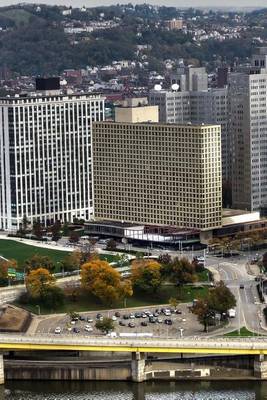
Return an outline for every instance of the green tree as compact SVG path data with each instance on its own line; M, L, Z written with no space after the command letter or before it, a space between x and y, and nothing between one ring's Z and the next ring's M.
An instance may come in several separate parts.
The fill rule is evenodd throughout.
M107 243L106 248L106 250L111 251L115 251L117 247L117 243L114 239L110 239Z
M49 286L45 286L41 296L40 299L43 305L47 308L51 309L55 309L63 305L65 297L64 292L60 287L52 285L47 285Z
M28 272L36 269L43 268L44 268L51 272L53 272L55 267L53 262L51 258L47 256L41 256L37 254L35 254L30 258L25 261L24 267L27 273Z
M197 276L195 272L195 268L194 264L189 261L188 259L184 258L179 259L177 256L172 263L171 274L171 281L178 285L182 285L195 282L197 280Z
M80 237L79 233L75 231L71 231L69 237L69 241L72 243L78 243L80 239Z
M52 226L51 229L52 236L52 240L57 242L61 237L61 225L60 221L57 220Z
M196 316L197 314L198 321L202 324L204 328L204 332L207 332L208 328L208 326L212 324L213 322L214 315L214 311L210 309L209 305L208 304L207 299L198 299L197 303L193 307L192 311Z
M159 263L152 260L142 259L140 260L134 260L132 263L132 269L131 278L133 286L143 291L148 292L156 293L162 285L163 279L161 272L161 267Z
M32 232L35 237L40 240L41 238L42 240L43 232L42 226L40 222L40 221L34 221L33 226Z
M226 287L224 283L222 281L215 287L210 289L209 292L207 300L208 305L210 310L214 310L214 311L219 313L222 315L223 313L227 313L228 310L236 306L236 301L235 297L228 287Z
M97 321L95 325L96 329L97 329L106 334L114 330L114 323L111 318L105 317L104 317L102 321L100 320Z

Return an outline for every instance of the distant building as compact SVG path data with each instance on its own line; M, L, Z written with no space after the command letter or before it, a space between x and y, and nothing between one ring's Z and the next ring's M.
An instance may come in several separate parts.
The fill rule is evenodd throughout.
M92 121L100 121L104 119L104 98L98 95L61 95L56 80L37 80L37 88L42 90L32 94L0 99L0 228L7 230L18 230L24 214L32 224L35 219L45 223L57 220L71 222L75 218L89 219L93 211L91 157L91 129Z
M158 110L158 106L150 106L146 105L148 106L128 107L116 107L115 110L115 122L137 123L140 122L159 122Z
M181 19L174 19L166 21L166 25L169 30L179 30L183 29L183 20Z
M221 191L221 130L219 125L172 125L152 123L128 123L94 122L93 127L93 142L94 206L95 219L99 220L122 221L139 224L156 225L166 225L184 228L192 228L206 230L221 226L221 210L222 206Z

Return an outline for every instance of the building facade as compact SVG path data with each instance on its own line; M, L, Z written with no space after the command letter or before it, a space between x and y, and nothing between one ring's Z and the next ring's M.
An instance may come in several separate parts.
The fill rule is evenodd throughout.
M221 226L221 211L222 207L221 188L221 130L219 125L174 125L147 123L126 123L96 122L93 126L93 159L95 219L99 220L120 221L141 224L154 225L165 225L206 230Z
M73 221L74 217L89 219L93 211L91 149L91 130L92 122L104 120L104 98L97 95L63 95L52 93L46 96L42 93L20 97L0 99L0 229L17 230L25 215L31 223L37 219L45 224L49 221Z
M267 205L267 63L267 48L260 48L252 57L252 65L243 72L231 73L229 76L229 107L230 133L232 145L232 185L233 207L255 211L258 210L266 209Z
M213 89L198 91L191 91L151 90L149 96L149 104L158 105L159 109L159 122L164 123L183 123L190 122L194 124L221 124L222 164L222 176L225 181L230 180L231 176L231 153L228 123L229 119L228 112L228 93L227 88L223 88L219 89Z

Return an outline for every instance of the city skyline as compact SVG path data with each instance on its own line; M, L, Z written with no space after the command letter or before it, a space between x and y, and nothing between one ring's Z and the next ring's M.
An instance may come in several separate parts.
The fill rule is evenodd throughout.
M190 0L186 3L186 7L184 2L180 0L179 1L173 0L149 0L146 4L157 5L174 6L179 8L180 7L184 8L188 7L197 7L228 8L234 9L246 7L251 8L266 7L266 0L257 0L252 3L251 0L236 0L234 7L231 0L225 0L223 7L219 1L205 0L204 2L201 0ZM42 4L53 5L61 5L77 7L83 6L90 7L101 6L105 6L115 4L112 0L101 0L100 2L96 0L67 0L69 1L61 0L39 0L31 1L27 0L22 3ZM2 0L1 6L5 6L19 4L23 2L17 0ZM136 0L131 3L136 4L144 4L144 0ZM121 1L120 4L124 4L130 3L127 1Z

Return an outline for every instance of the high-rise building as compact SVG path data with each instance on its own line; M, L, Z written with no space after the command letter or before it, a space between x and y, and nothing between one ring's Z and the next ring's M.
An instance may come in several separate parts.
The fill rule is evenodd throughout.
M227 88L216 89L216 87L208 90L197 91L151 90L149 96L149 103L152 105L158 105L159 109L159 122L164 123L184 123L188 122L196 124L221 124L222 161L222 176L224 180L229 180L231 175L230 144L228 129L228 95Z
M167 225L205 230L221 226L221 129L219 125L181 125L173 124L94 122L93 127L93 158L95 219L100 220L121 221L152 225Z
M38 220L44 223L57 220L66 221L71 221L75 218L89 219L93 211L91 149L91 130L92 122L104 120L104 98L98 95L63 95L59 93L56 81L44 82L39 82L39 87L42 91L27 95L0 99L0 229L13 230L18 229L24 216L31 222Z
M267 61L267 48L259 48L252 57L252 65L243 72L231 73L229 76L229 125L231 140L232 152L232 187L233 207L251 210L257 210L266 209L267 205Z

